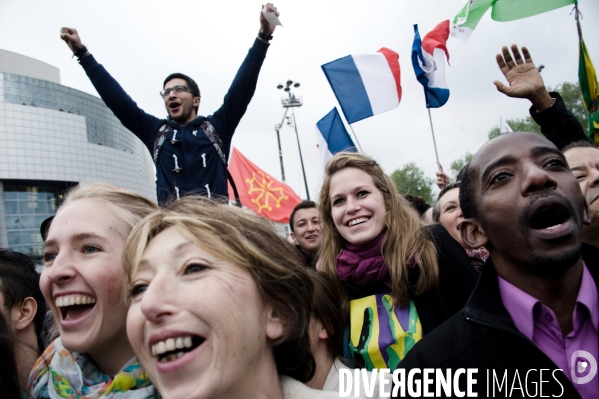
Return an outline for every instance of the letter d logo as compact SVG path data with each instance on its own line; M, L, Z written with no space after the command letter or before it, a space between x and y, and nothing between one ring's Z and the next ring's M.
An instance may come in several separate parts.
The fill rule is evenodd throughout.
M585 384L593 379L597 372L597 364L596 360L589 352L582 350L578 350L573 353L571 357L570 371L571 373L572 381L577 384ZM579 377L579 375L583 375L588 369L588 375Z

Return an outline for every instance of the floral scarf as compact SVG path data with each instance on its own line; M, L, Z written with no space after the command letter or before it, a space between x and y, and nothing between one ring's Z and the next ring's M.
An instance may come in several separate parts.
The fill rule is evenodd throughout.
M59 337L48 347L36 362L30 375L27 390L23 399L141 399L152 398L154 389L148 377L144 372L139 361L134 356L113 378L102 373L86 356L66 350Z

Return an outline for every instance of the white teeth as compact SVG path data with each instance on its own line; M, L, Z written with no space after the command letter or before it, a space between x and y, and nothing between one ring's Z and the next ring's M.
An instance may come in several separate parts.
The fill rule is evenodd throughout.
M55 307L63 307L77 305L83 305L96 303L96 299L91 297L79 295L72 296L66 296L58 297L55 301Z
M176 349L191 348L192 346L192 336L187 336L185 337L169 338L163 341L160 341L152 345L150 349L153 356L158 356L163 354L167 352L172 352ZM169 361L173 360L182 356L186 353L181 351L174 354L169 354L168 356L161 358L161 362L165 359Z
M360 218L350 221L348 224L350 227L364 222L368 221L369 219L365 217L361 218Z
M165 353L166 351L166 345L164 341L161 341L157 344L156 348L156 352L159 354Z
M558 225L550 226L552 227L547 227L546 230L551 230L555 229L560 226L559 223Z
M166 340L165 347L166 351L173 351L175 348L175 340L172 338L170 338Z

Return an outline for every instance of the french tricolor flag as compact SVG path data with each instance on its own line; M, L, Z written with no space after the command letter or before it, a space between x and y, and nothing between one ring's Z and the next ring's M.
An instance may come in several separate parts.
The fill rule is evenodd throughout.
M327 115L317 122L316 127L316 132L321 161L323 168L330 159L337 153L343 151L358 152L342 121L340 115L337 110L337 108L333 108Z
M352 123L392 109L398 106L401 98L399 55L395 52L387 48L381 48L376 54L349 55L321 66L336 96L348 123Z
M449 19L440 23L430 32L421 41L417 24L413 25L415 34L412 50L412 64L418 80L424 87L427 105L428 108L437 108L443 106L447 101L449 97L449 90L445 80L445 58L449 59L449 54L446 47L446 42L449 36Z

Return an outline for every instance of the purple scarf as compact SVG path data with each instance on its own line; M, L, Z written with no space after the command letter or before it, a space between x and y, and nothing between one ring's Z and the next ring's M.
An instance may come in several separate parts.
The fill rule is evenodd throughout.
M346 242L345 249L342 249L337 257L336 271L342 281L363 285L380 282L384 282L387 286L392 287L389 270L383 259L381 250L386 231L384 231L368 244L360 245L356 245Z

